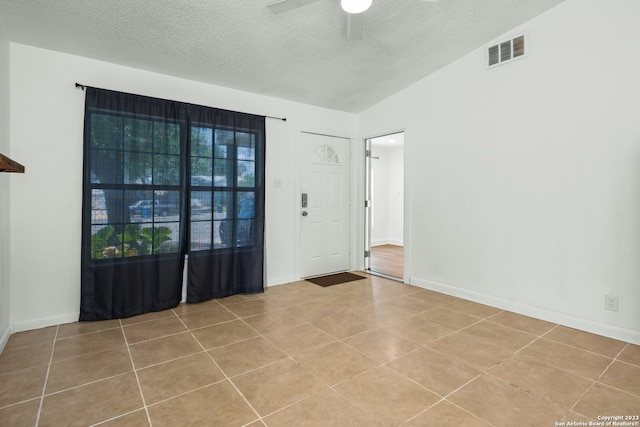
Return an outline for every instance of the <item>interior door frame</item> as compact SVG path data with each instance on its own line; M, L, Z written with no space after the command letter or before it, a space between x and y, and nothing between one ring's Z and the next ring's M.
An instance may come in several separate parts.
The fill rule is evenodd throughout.
M293 207L295 214L294 229L295 239L294 264L295 277L299 280L303 279L301 227L300 215L301 175L302 164L301 159L301 146L303 134L311 134L329 137L345 139L349 141L349 151L348 159L350 172L349 173L349 264L349 270L353 270L356 264L356 260L354 246L356 232L358 223L354 203L353 203L356 185L354 161L352 156L355 138L345 135L343 131L330 130L328 131L309 129L296 129L295 134L294 165L295 180L294 189L294 203Z
M410 216L410 183L407 179L407 161L410 157L407 156L407 146L406 141L407 131L404 129L382 133L363 138L362 151L362 169L361 177L364 181L361 186L363 193L363 200L361 213L360 217L362 222L360 227L363 231L362 240L364 250L360 251L358 259L358 265L362 266L362 271L367 273L381 276L406 283L411 283L410 272L410 253L411 249ZM371 179L371 157L367 157L367 150L372 150L372 140L381 137L397 134L403 133L405 138L404 153L403 161L404 165L403 181L404 185L403 204L403 278L397 278L374 272L369 269L370 265L370 258L365 257L365 252L371 250L371 226L370 226L372 210L372 197L370 185Z

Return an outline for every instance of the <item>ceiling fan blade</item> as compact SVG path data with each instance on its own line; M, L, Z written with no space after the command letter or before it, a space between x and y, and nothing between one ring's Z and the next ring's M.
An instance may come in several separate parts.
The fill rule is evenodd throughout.
M363 32L363 13L353 14L347 13L347 38L352 41L358 40L362 40Z
M281 13L307 5L319 0L280 0L269 4L267 6L272 12L277 14Z

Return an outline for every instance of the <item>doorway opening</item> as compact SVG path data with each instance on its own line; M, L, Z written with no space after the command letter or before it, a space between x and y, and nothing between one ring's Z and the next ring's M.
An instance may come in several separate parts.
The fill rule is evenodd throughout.
M404 272L404 132L399 132L365 140L365 188L366 192L365 213L365 269L371 273L399 280L403 280Z

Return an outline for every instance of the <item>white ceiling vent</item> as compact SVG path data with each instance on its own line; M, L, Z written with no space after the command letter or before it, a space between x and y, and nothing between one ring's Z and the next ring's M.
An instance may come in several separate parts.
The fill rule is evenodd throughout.
M525 35L521 35L510 40L505 41L495 45L491 46L487 49L487 67L493 67L525 56Z

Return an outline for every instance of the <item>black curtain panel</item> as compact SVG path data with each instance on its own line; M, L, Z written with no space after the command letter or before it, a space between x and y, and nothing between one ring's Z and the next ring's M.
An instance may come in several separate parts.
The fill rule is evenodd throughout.
M99 320L126 317L173 307L180 303L185 255L189 255L187 282L188 302L197 302L238 293L261 292L263 288L264 182L264 117L88 87L85 104L82 267L80 320Z
M265 133L264 117L207 108L190 110L190 155L189 192L190 204L189 227L190 231L187 279L187 302L199 302L214 298L220 298L239 293L254 293L263 291Z

